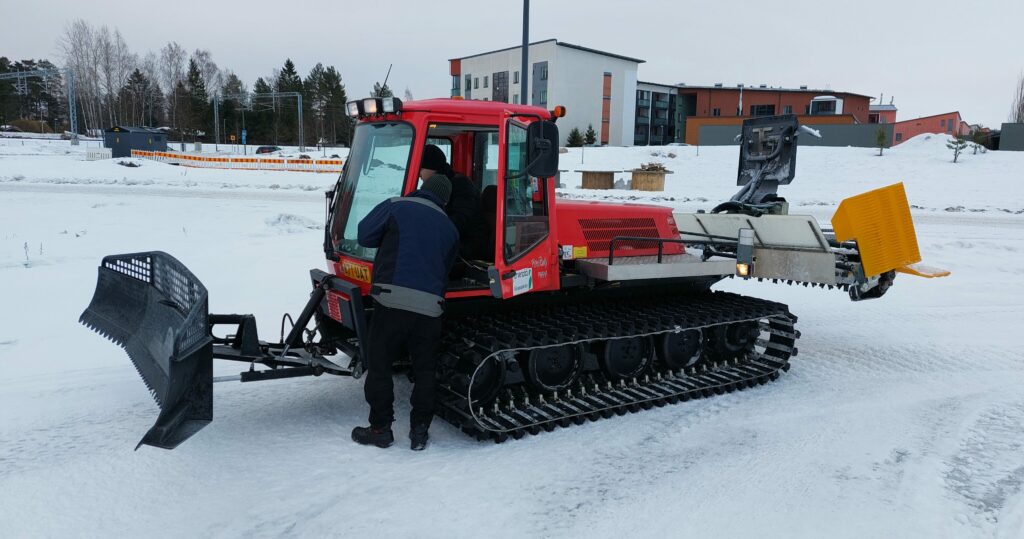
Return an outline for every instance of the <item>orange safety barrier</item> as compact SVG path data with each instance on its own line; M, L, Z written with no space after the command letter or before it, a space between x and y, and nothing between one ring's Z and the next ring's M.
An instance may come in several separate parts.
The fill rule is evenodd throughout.
M151 159L161 162L203 168L217 168L251 170L276 170L305 172L338 173L343 169L343 159L303 159L211 156L180 153L132 150L131 156Z

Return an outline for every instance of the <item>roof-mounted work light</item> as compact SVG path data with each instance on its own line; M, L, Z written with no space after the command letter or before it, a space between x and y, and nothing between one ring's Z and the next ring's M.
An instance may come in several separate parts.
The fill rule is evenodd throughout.
M355 118L360 115L360 101L351 101L346 104L346 112L350 117Z
M380 113L380 108L377 99L373 98L367 98L362 101L363 109L363 114L371 115Z
M400 112L402 107L402 101L395 97L386 97L381 99L381 111L387 114Z

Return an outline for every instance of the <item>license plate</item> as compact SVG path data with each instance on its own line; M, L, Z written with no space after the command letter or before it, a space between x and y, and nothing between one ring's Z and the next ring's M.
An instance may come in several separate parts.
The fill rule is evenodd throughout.
M342 270L344 275L358 281L369 283L371 280L371 276L369 268L363 265L348 261L342 261Z

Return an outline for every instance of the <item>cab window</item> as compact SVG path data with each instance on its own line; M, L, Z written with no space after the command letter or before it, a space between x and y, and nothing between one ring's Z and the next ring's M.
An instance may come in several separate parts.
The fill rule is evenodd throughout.
M527 129L520 124L510 121L508 125L505 174L505 187L503 196L505 213L504 232L504 256L507 263L516 260L539 243L547 236L549 228L547 210L546 190L542 187L545 180L531 176L526 172L527 162Z

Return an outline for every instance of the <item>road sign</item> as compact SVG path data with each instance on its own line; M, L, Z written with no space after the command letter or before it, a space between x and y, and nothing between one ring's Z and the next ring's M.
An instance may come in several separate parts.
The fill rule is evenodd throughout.
M246 143L246 138L247 133L246 129L242 129L241 132L241 142L244 146Z

